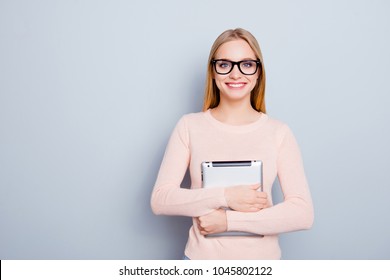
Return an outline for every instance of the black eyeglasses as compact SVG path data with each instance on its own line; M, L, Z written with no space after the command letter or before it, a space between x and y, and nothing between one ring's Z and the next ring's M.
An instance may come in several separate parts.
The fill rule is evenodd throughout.
M233 69L236 64L241 73L245 75L254 75L261 64L262 63L258 60L245 60L236 62L228 60L219 59L215 60L212 60L212 63L216 72L217 73L221 75L225 75L230 73Z

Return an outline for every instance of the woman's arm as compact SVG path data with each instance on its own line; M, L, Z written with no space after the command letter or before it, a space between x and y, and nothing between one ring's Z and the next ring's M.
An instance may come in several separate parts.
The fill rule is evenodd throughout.
M290 129L284 125L284 136L279 148L279 152L277 160L277 170L280 183L284 196L284 201L272 207L263 209L254 213L246 213L235 211L226 211L227 223L227 230L232 231L238 230L252 232L263 235L270 235L305 229L309 229L313 225L314 215L312 201L306 178L304 171L301 155L298 145Z
M168 143L155 185L151 197L151 206L154 213L160 215L178 215L196 217L207 214L218 208L228 206L224 194L224 189L220 188L200 189L185 189L180 187L182 181L189 164L190 159L189 136L185 116L180 119L173 132Z
M250 213L237 211L230 211L218 210L204 216L198 218L198 225L202 234L216 233L227 230L230 231L243 231L256 233L262 235L272 235L296 230L309 229L312 225L314 218L314 213L310 193L304 172L303 165L299 148L293 135L288 127L284 126L284 135L280 144L277 162L277 167L278 175L284 196L284 201L272 207L266 207L259 211Z
M222 207L229 207L233 209L245 212L254 212L264 207L263 205L267 201L265 193L259 193L256 189L260 186L239 186L227 188L189 189L180 188L181 183L188 167L191 155L189 144L190 142L188 130L185 117L183 117L176 126L170 138L151 197L151 205L152 209L155 214L171 215L178 215L194 217L202 216Z

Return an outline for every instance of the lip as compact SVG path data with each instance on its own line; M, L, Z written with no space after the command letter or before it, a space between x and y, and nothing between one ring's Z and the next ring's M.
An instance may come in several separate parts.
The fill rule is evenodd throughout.
M224 83L231 89L241 89L245 87L246 83L240 82L235 82L237 83L231 82L227 83Z

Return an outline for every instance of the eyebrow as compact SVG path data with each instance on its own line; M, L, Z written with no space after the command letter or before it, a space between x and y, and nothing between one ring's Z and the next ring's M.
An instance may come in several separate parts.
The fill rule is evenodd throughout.
M235 62L237 61L230 60L232 59L224 58L213 58L216 60L225 60ZM259 60L256 58L244 58L240 60L238 61L256 60Z

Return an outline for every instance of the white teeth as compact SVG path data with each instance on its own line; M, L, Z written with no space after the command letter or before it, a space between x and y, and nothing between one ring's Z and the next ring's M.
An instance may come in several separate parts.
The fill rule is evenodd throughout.
M238 88L243 86L245 84L229 84L230 87Z

